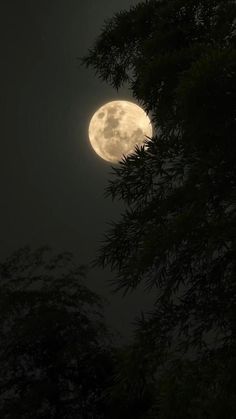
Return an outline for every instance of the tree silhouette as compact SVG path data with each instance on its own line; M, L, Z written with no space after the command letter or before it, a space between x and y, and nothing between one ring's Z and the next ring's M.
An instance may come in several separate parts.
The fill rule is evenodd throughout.
M23 418L105 418L104 390L109 383L112 367L112 359L109 335L104 325L102 313L102 301L98 296L87 288L83 281L85 269L82 265L77 267L70 252L54 255L47 248L39 248L35 252L26 247L15 253L0 265L1 280L0 285L0 334L1 338L0 361L1 368L0 387L1 392L0 405L0 414L2 418L10 419Z
M154 404L156 395L155 380L153 373L152 366L156 364L148 361L146 357L144 348L141 344L140 340L136 341L118 348L114 352L114 368L112 376L111 384L106 390L106 394L108 402L108 409L110 409L110 417L115 418L146 418L151 406Z
M97 262L103 266L109 266L118 273L114 284L117 290L135 289L142 281L156 296L155 309L139 322L139 335L144 335L151 346L144 351L151 361L156 360L156 372L177 353L203 358L202 365L214 364L235 357L236 267L235 258L236 216L235 136L236 120L236 32L235 28L236 8L235 2L230 0L172 0L158 1L150 0L117 14L106 23L93 48L83 60L84 64L94 68L99 77L117 89L126 83L135 97L151 116L155 130L154 137L141 148L123 159L118 166L113 168L113 176L107 189L107 195L124 201L126 208L119 221L114 223L108 232ZM182 417L210 417L209 413L192 416L186 410L181 412ZM222 383L217 374L212 378L222 390ZM231 405L228 417L235 417L235 406Z

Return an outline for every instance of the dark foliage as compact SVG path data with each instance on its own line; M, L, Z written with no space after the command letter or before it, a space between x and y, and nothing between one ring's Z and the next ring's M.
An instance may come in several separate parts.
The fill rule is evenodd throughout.
M122 289L126 292L144 282L156 296L156 307L138 324L138 336L144 335L148 343L142 353L155 365L157 376L171 358L194 355L184 375L173 384L174 394L186 388L192 369L196 377L196 396L203 407L203 393L199 390L202 385L206 395L208 406L205 410L194 409L190 395L188 406L176 407L172 414L155 407L153 417L175 418L180 417L197 418L222 417L219 412L226 411L228 419L235 416L235 394L231 385L229 396L231 402L221 398L227 379L220 374L222 370L229 371L229 380L235 382L235 369L228 366L235 363L236 285L236 177L235 168L236 146L236 3L231 0L151 0L139 4L128 11L122 11L105 23L104 27L93 48L83 60L84 64L94 68L99 77L118 89L126 82L136 99L151 115L155 131L154 136L145 146L123 159L118 166L113 168L113 176L107 189L107 195L123 201L126 207L120 221L113 223L107 234L97 262L103 266L109 266L118 273L114 284L117 290ZM170 371L167 375L168 395L164 403L171 397ZM207 386L207 380L212 380L212 388ZM219 363L219 370L213 367ZM187 367L183 360L182 367Z
M101 308L102 303L99 297L87 288L83 280L86 268L76 265L71 254L65 253L54 256L48 249L43 248L33 251L26 247L18 251L0 265L0 336L1 340L0 359L1 370L0 385L0 417L6 419L49 418L83 418L105 418L105 409L104 390L110 382L112 367L112 356L109 344L109 335L104 325Z

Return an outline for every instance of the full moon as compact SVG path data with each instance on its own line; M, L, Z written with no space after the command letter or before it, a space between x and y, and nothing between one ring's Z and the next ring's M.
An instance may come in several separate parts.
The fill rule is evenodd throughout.
M120 100L121 101L112 101L107 103L98 109L92 117L89 126L89 138L94 151L102 158L107 161L115 163L121 160L124 155L126 156L133 152L136 145L140 146L144 144L146 137L152 137L152 127L150 119L143 109L134 103Z

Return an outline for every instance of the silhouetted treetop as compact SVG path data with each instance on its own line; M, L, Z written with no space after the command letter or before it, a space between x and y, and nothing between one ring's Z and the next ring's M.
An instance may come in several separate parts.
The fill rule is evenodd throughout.
M120 87L124 82L128 82L134 97L142 103L146 109L152 112L154 120L159 126L164 127L172 121L176 125L176 89L185 73L199 58L203 58L211 51L214 56L214 51L231 50L235 47L235 2L231 0L208 0L204 1L196 0L170 0L156 1L153 0L141 3L127 11L122 11L106 22L103 29L94 46L83 60L84 64L93 67L100 78L106 81L116 88Z
M235 170L236 146L236 2L231 0L150 0L139 4L127 11L122 11L106 22L93 47L82 61L85 65L92 67L100 78L118 89L123 85L127 86L136 100L150 113L155 128L153 138L121 161L113 169L105 195L124 201L125 207L118 221L111 223L96 261L98 265L112 268L117 274L112 282L116 290L134 290L141 282L156 296L154 308L141 318L137 327L137 340L133 345L133 350L141 345L141 352L147 363L146 371L154 370L156 393L155 403L144 417L173 418L208 418L235 417L235 392L232 385L235 381L236 293L236 174ZM125 399L124 386L136 379L143 381L141 377L124 368L118 389ZM148 372L147 384L153 375ZM141 361L136 361L137 372ZM133 352L128 349L127 357ZM150 401L153 393L149 391Z
M67 252L55 254L47 248L40 248L33 251L28 246L16 252L0 264L0 337L1 341L0 358L1 371L0 384L0 415L6 419L27 418L75 418L88 419L94 417L105 418L104 390L111 378L112 363L111 338L105 326L102 310L102 300L86 286L84 281L85 267L75 262L72 254Z
M102 266L110 266L118 272L114 283L117 289L134 289L141 281L157 292L156 318L165 333L171 333L178 325L184 333L194 334L189 341L200 343L202 335L213 327L232 330L232 305L235 298L235 207L236 185L235 167L236 89L236 71L235 28L236 6L234 1L208 0L169 0L165 1L147 1L116 15L106 23L93 48L84 59L85 64L93 68L101 78L118 88L126 81L133 95L151 114L156 131L151 141L125 158L114 168L107 190L107 195L124 201L126 207L119 222L112 223L97 261Z

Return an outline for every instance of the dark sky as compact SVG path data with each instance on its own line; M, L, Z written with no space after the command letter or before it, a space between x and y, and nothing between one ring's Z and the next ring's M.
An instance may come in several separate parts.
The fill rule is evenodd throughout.
M87 264L94 258L105 230L107 222L118 217L120 209L118 204L113 203L103 195L109 177L110 165L95 154L90 146L87 133L89 121L94 112L107 101L119 99L132 99L128 90L117 92L96 78L92 71L78 66L76 57L84 55L91 46L99 33L105 19L112 16L116 12L138 3L138 1L119 0L2 0L0 8L1 22L1 91L0 95L2 104L1 121L1 159L0 172L1 208L0 249L2 258L21 246L28 244L34 248L46 244L51 246L57 251L65 250L72 251L80 262ZM107 317L115 327L127 336L130 329L129 325L137 311L146 306L151 297L140 292L124 298L110 295L107 280L112 277L108 271L92 270L89 275L88 283L91 288L110 299L111 304L107 311Z

